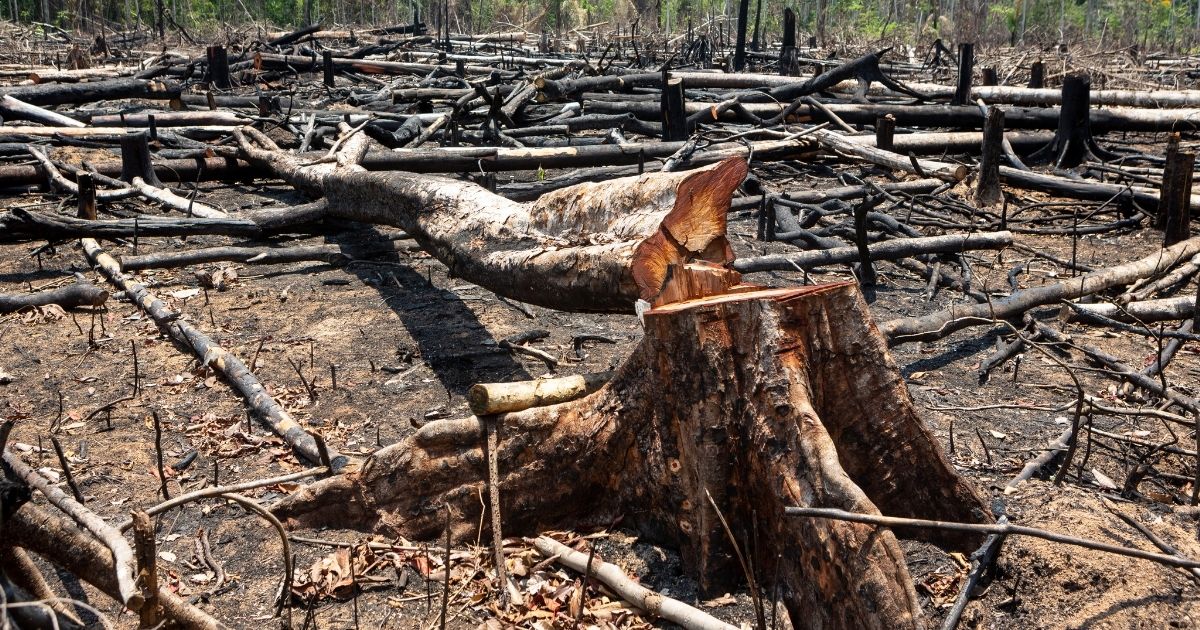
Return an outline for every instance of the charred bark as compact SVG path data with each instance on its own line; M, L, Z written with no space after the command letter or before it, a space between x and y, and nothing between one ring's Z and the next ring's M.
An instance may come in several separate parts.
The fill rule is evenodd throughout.
M1062 88L1062 105L1059 111L1059 120L1054 141L1028 158L1034 163L1052 164L1056 168L1074 168L1086 160L1105 161L1115 156L1097 145L1092 134L1090 105L1090 78L1086 75L1072 75L1065 78Z
M918 628L920 608L893 532L828 521L793 522L782 516L785 505L836 506L849 510L971 522L990 520L981 498L954 471L915 412L901 378L853 285L840 284L794 289L751 290L670 304L645 313L645 338L607 386L580 400L497 416L505 531L514 534L585 522L610 522L615 516L650 539L679 547L688 572L698 577L704 592L722 592L734 571L732 550L706 498L709 492L739 537L757 537L770 552L753 559L761 575L779 575L778 589L796 625L816 628ZM477 497L486 479L483 420L472 418L431 423L406 440L377 452L359 471L311 485L277 503L274 512L306 527L335 522L418 539L443 532L443 506L449 503L455 515L452 533L458 540L474 539L481 508ZM966 550L979 541L960 537L938 541Z

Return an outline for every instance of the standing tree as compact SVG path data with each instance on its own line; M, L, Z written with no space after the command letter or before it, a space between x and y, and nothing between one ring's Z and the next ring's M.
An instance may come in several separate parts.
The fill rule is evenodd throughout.
M733 63L733 67L734 71L739 72L744 71L746 51L746 35L748 18L749 0L739 0L735 53Z

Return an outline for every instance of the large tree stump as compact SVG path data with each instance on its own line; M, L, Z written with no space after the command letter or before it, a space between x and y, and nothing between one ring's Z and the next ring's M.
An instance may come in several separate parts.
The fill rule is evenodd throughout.
M611 381L595 393L575 401L498 416L501 508L507 534L533 533L545 528L621 522L649 539L678 547L687 569L707 593L720 592L742 574L706 493L710 493L739 540L757 539L759 580L778 575L779 591L797 628L908 628L920 626L920 609L902 552L891 531L845 522L785 518L784 506L818 506L910 517L978 522L991 518L976 491L958 476L916 414L901 377L856 288L851 283L786 289L731 288L734 292L659 306L645 314L645 337ZM316 483L282 500L273 510L293 524L368 528L411 538L431 538L443 532L445 504L454 510L454 538L475 539L488 467L480 418L431 422L408 439L377 452L357 471ZM962 549L974 548L977 539L948 536L938 541Z

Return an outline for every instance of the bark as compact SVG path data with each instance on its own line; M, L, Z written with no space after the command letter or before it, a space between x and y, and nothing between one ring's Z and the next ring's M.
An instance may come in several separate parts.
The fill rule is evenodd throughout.
M962 106L969 102L973 77L974 59L974 43L959 43L959 63L957 84L951 101L952 105Z
M1194 294L1169 298L1131 302L1121 305L1103 302L1091 304L1075 304L1071 307L1064 307L1061 312L1064 319L1073 322L1096 322L1089 315L1098 315L1104 318L1125 322L1151 322L1188 319L1194 315L1196 300Z
M993 324L998 320L1018 317L1030 309L1065 300L1070 300L1134 282L1142 278L1167 271L1175 265L1200 253L1200 237L1195 237L1170 247L1164 248L1136 261L1105 269L1094 271L1063 282L1017 291L1007 297L979 304L957 306L923 316L900 318L884 322L880 327L891 345L919 341L937 340L968 327Z
M612 371L594 374L576 375L520 382L479 384L472 386L468 393L468 400L472 413L479 416L505 413L566 402L580 398L595 391L612 378Z
M38 554L95 586L108 596L120 601L119 591L111 555L106 547L80 532L62 519L31 505L25 505L6 523L4 543L20 546ZM158 600L166 617L182 628L198 630L215 630L226 627L202 611L192 606L165 587L159 587Z
M1190 152L1177 151L1168 153L1160 191L1160 201L1156 218L1156 226L1164 231L1164 245L1169 246L1188 238L1190 231L1190 213L1193 173L1197 154Z
M797 288L754 290L670 304L645 313L645 338L607 386L580 400L498 416L500 483L506 532L514 535L585 522L608 522L616 514L646 538L679 547L687 572L699 578L702 591L721 593L738 573L726 536L705 496L710 492L738 539L758 539L765 552L751 559L760 576L779 576L777 587L796 626L818 628L917 628L920 607L893 532L829 522L800 523L782 516L786 505L835 506L850 510L973 522L991 520L982 500L956 473L916 414L903 381L853 284ZM357 472L316 483L286 497L272 509L295 524L353 526L419 539L441 534L446 504L454 511L453 538L475 540L486 463L480 419L433 422L403 442L381 449ZM957 536L937 540L965 550L978 545L978 538Z
M897 239L876 243L869 247L870 260L892 260L929 254L960 253L964 251L980 249L1002 249L1012 244L1013 238L1011 232L1004 231L992 233L952 234L930 237ZM765 271L784 271L813 268L828 265L862 262L858 246L848 246L828 249L807 251L791 254L778 254L736 259L731 267L742 273ZM784 232L776 235L778 240L791 240L796 237Z
M975 202L983 206L996 206L1002 203L1003 199L999 168L1001 161L1004 137L1004 111L991 106L988 111L986 124L981 149L981 157L975 192Z
M32 121L51 126L72 127L85 127L84 123L53 111L25 103L7 94L0 97L0 113L7 119L16 119Z
M736 32L735 49L733 61L733 72L739 72L743 71L745 67L746 49L746 39L748 23L749 4L749 0L739 0L736 27Z
M343 164L309 164L289 155L258 147L242 136L241 147L254 160L266 163L282 178L303 189L323 194L331 217L400 227L427 251L448 266L452 274L506 297L559 310L630 312L638 299L652 301L668 287L668 266L694 263L721 266L734 258L724 234L731 195L746 175L746 161L734 157L707 169L684 173L655 173L596 184L588 183L550 192L528 205L507 200L474 183L399 172L379 173L367 172L353 164L358 158L346 157ZM351 139L347 144L348 155L365 153L366 143Z
M53 304L69 309L84 306L101 306L106 302L109 296L109 292L86 281L79 281L74 284L59 288L35 293L15 294L0 294L0 314L13 312L27 307L42 306Z
M163 100L170 100L180 97L180 90L178 86L155 81L127 78L119 78L92 82L70 84L44 83L35 85L6 88L0 92L28 104L37 106L92 103L99 101L133 98Z

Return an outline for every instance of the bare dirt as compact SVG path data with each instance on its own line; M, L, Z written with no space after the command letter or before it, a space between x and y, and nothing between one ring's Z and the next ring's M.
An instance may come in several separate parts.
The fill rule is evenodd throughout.
M535 346L560 358L559 375L614 368L641 336L636 317L570 314L508 304L484 290L447 276L445 267L399 240L396 255L357 260L359 248L396 236L385 229L333 224L328 235L281 243L337 243L353 261L348 264L209 265L236 268L237 276L225 290L201 288L195 269L147 271L137 277L187 319L250 364L275 397L303 424L320 430L339 451L360 456L401 439L426 420L468 415L464 394L471 383L524 379L549 373L543 362L499 349L497 340L536 329L549 331ZM0 319L0 370L12 375L0 388L0 418L17 420L13 447L52 477L62 473L48 441L52 433L62 442L89 507L112 522L159 501L152 413L160 414L171 493L299 471L303 467L281 441L247 420L244 404L227 385L162 336L135 306L116 295L105 309L17 313ZM1037 480L1004 497L1003 484L1064 429L1075 394L1065 370L1048 355L1028 349L1015 372L1012 361L981 386L974 371L996 343L997 334L975 327L937 343L904 345L894 351L915 400L956 466L1003 505L1013 522L1153 551L1155 546L1100 505L1103 494L1189 557L1200 557L1198 521L1186 508L1194 461L1113 440L1088 441L1062 487ZM993 580L965 616L965 627L1192 627L1198 613L1196 581L1185 573L1148 562L1016 537L1005 543ZM160 565L171 587L234 627L276 626L271 603L282 573L282 545L270 526L235 507L211 500L164 515L159 522ZM296 627L437 627L443 554L437 541L378 541L389 545L354 600L296 598L285 613ZM581 576L552 566L531 570L542 560L524 544L513 540L509 559L528 607L499 614L487 577L492 558L486 546L455 549L449 627L568 627ZM754 622L747 593L705 601L682 571L676 554L618 529L590 538L599 558L617 563L646 585L694 603L735 624ZM73 271L104 285L74 242L31 255L32 246L0 246L0 291L17 292L69 281ZM907 542L911 571L933 624L953 601L966 572L963 561L924 544ZM873 312L877 321L943 308L963 298L948 289L929 302L922 279L883 263ZM1095 268L1127 261L1156 250L1160 236L1149 229L1079 238L1077 259ZM203 184L199 198L228 210L302 200L296 193L276 186ZM1153 442L1169 442L1174 430L1180 447L1196 448L1188 429L1134 416L1093 417L1096 428ZM1155 341L1066 324L1064 331L1140 367L1156 350ZM1010 250L969 256L977 286L1005 291L1008 270L1032 257ZM593 584L588 597L589 622L610 628L660 625L610 600ZM1170 384L1194 396L1200 386L1200 353L1189 343L1166 372ZM729 226L739 256L790 250L790 245L754 241L754 220L741 212ZM819 188L835 184L832 179L771 167L771 189ZM771 286L847 279L845 269L823 273L758 274L748 279ZM137 253L201 247L235 240L233 238L139 239ZM102 596L67 579L67 591L92 603L127 628L137 623ZM306 574L335 548L296 541L292 546L298 574ZM222 588L193 551L200 527L207 530L213 556L230 578ZM1072 272L1042 260L1018 278L1023 287L1058 281ZM1018 242L1069 259L1070 237L1018 236ZM1116 402L1115 384L1092 371L1076 369L1089 394ZM347 531L302 531L298 537L363 544L366 535ZM2 207L63 204L58 195L3 197ZM1139 461L1151 469L1123 498L1120 490ZM294 488L275 486L246 493L265 502ZM138 204L113 204L112 214L158 210ZM117 257L134 253L134 242L106 244ZM580 335L601 335L616 343L577 343ZM131 393L136 376L141 392L133 400L120 400ZM296 368L317 390L311 398Z

